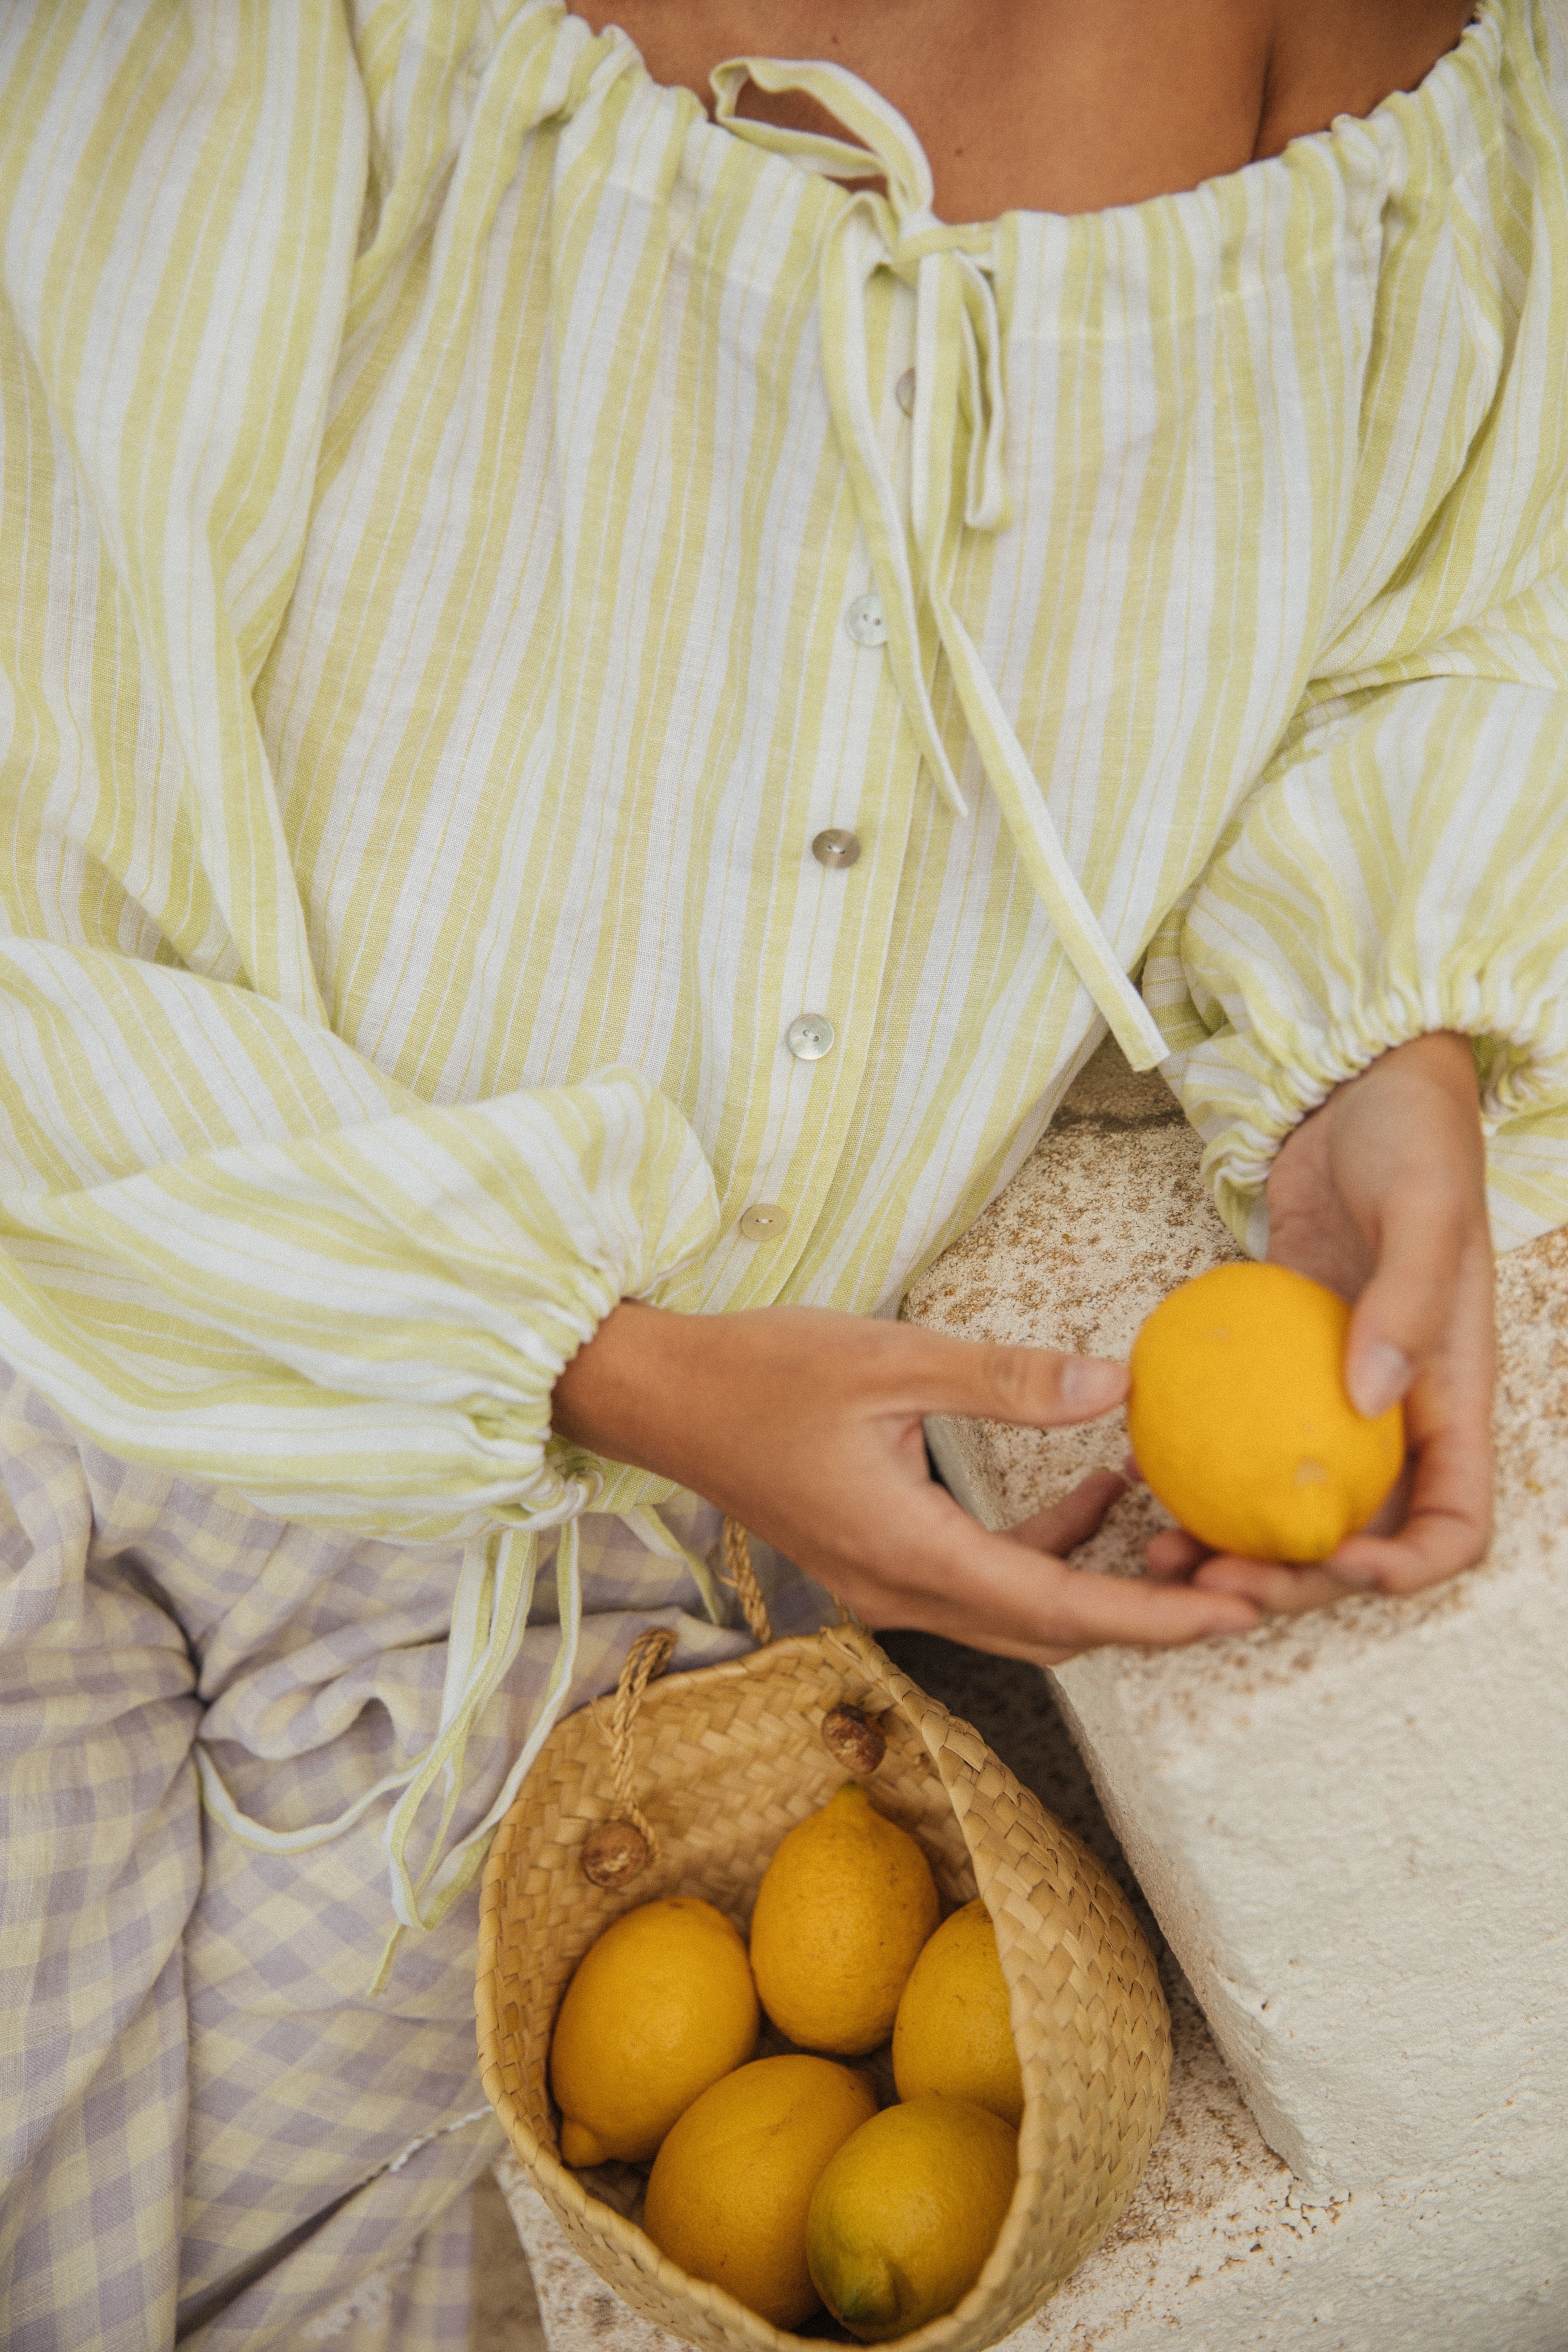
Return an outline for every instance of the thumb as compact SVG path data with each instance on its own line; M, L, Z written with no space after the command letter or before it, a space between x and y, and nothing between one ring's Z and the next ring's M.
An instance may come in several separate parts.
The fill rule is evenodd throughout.
M1422 1364L1437 1349L1452 1315L1468 1230L1463 1202L1446 1187L1403 1192L1387 1212L1379 1237L1377 1262L1353 1312L1347 1347L1344 1380L1352 1405L1366 1418L1375 1418L1405 1396Z
M984 1418L1020 1426L1047 1427L1082 1422L1108 1412L1126 1397L1130 1382L1126 1367L1110 1360L1028 1347L967 1341L943 1335L942 1347L931 1362L931 1400L923 1410L961 1418Z

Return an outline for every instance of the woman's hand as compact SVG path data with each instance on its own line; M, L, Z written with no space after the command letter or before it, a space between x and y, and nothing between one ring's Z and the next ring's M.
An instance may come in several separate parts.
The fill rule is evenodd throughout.
M1404 1397L1409 1452L1406 1475L1369 1531L1351 1536L1321 1568L1302 1569L1210 1555L1188 1535L1173 1529L1153 1539L1148 1559L1157 1576L1189 1577L1195 1588L1247 1597L1271 1612L1297 1612L1342 1597L1349 1587L1410 1594L1479 1562L1489 1541L1491 1505L1490 1425L1495 1350L1490 1247L1476 1076L1468 1041L1443 1032L1395 1047L1339 1088L1285 1140L1268 1181L1269 1259L1299 1269L1354 1301L1345 1373L1352 1402L1371 1416Z
M994 1652L1051 1664L1103 1643L1171 1645L1256 1624L1258 1611L1241 1596L1071 1570L1057 1556L1091 1533L1125 1483L1111 1472L1095 1473L1052 1508L1001 1536L984 1529L930 1479L921 1423L928 1413L981 1417L1043 1428L1092 1419L1121 1402L1128 1381L1122 1366L1029 1349L976 1344L905 1326L805 1307L778 1307L715 1316L683 1316L623 1302L558 1379L553 1425L574 1444L677 1480L735 1517L840 1599L868 1626L916 1627Z

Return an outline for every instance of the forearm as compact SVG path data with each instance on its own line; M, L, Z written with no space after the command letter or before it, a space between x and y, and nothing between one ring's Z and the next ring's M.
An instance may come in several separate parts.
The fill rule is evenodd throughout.
M621 1300L559 1374L552 1392L552 1421L555 1433L573 1444L605 1458L689 1483L679 1464L680 1430L700 1408L705 1336L713 1318L675 1315L634 1300Z
M668 1314L623 1300L555 1381L552 1425L569 1442L678 1481L734 1517L845 1601L867 1624L918 1626L1005 1654L1053 1662L1104 1640L1172 1643L1255 1622L1245 1603L1074 1571L1054 1555L1088 1536L1123 1484L1102 1472L1007 1538L984 1530L931 1481L922 1433L927 1413L974 1415L1042 1427L1091 1419L1125 1395L1124 1367L1038 1349L974 1344L912 1327L807 1307L784 1307L714 1315Z

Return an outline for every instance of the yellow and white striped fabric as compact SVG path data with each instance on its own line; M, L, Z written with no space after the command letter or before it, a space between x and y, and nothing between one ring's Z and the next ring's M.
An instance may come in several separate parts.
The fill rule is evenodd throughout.
M739 1648L705 1566L708 1507L552 1442L548 1402L558 1370L621 1295L706 1311L794 1298L880 1313L1018 1165L1107 1022L1140 1060L1165 1045L1227 1214L1255 1243L1270 1150L1339 1076L1436 1024L1476 1037L1500 1242L1568 1218L1568 68L1538 0L1493 0L1418 91L1193 193L1101 215L943 226L908 127L851 76L752 59L720 73L714 119L551 0L16 0L0 13L0 1735L7 1807L5 2036L26 2078L0 2120L0 2331L16 2352L455 2345L467 2326L462 2192L492 2147L473 2078L470 1874L490 1820L556 1710L609 1686L632 1632L670 1623L689 1664ZM813 89L847 141L782 134L738 112L746 79ZM392 1925L440 1914L375 2002L363 1990ZM770 1561L776 1622L808 1622L817 1599ZM827 827L858 836L858 863L825 868L809 845ZM797 1060L784 1036L804 1013L832 1050Z
M561 1659L546 1713L572 1695L584 1505L684 1558L654 1515L668 1486L573 1456L548 1436L552 1381L619 1296L707 1311L794 1298L880 1313L1018 1165L1107 1022L1145 1064L1166 1049L1228 1215L1248 1231L1276 1141L1339 1076L1435 1024L1471 1031L1485 1070L1498 1235L1511 1242L1568 1217L1568 186L1564 54L1534 0L1492 0L1419 90L1194 192L1096 215L937 223L926 161L900 117L842 70L741 60L716 78L717 120L552 0L301 0L272 9L49 0L0 22L0 1355L110 1454L343 1535L462 1547L458 1643L422 1765L399 1768L399 1842L508 1668L531 1604L537 1530L559 1525ZM810 89L859 145L771 130L734 110L744 81ZM455 1894L478 1849L398 1885L402 1917ZM832 1024L826 1055L795 1059L784 1034L804 1012ZM840 872L810 854L823 828L853 830L865 854ZM762 1242L739 1222L759 1202L784 1212Z

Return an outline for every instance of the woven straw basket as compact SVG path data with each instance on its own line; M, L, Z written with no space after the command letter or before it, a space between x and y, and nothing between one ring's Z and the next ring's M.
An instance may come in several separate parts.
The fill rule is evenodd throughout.
M671 1677L617 1701L617 1733L635 1717L636 1801L616 1801L604 1734L591 1707L566 1718L551 1736L495 1838L483 1879L476 2007L482 2080L521 2162L580 2255L637 2312L707 2352L783 2352L802 2343L667 2259L637 2225L645 2175L619 2164L577 2173L562 2165L547 2078L555 2013L575 1966L605 1927L636 1905L679 1894L703 1895L745 1929L764 1869L785 1832L824 1804L847 1775L823 1740L824 1713L845 1704L871 1716L887 1741L881 1762L863 1778L877 1808L917 1837L931 1863L945 1910L981 1895L994 1921L1026 2091L1016 2193L979 2281L954 2311L900 2342L904 2352L978 2352L1016 2328L1047 2299L1119 2218L1134 2189L1164 2116L1170 2064L1169 2019L1152 1955L1121 1891L1097 1859L1037 1803L969 1727L921 1694L858 1627L780 1641L731 1663ZM583 1844L598 1824L630 1812L652 1831L655 1856L630 1885L593 1885L583 1870ZM763 2053L790 2046L764 2033Z

